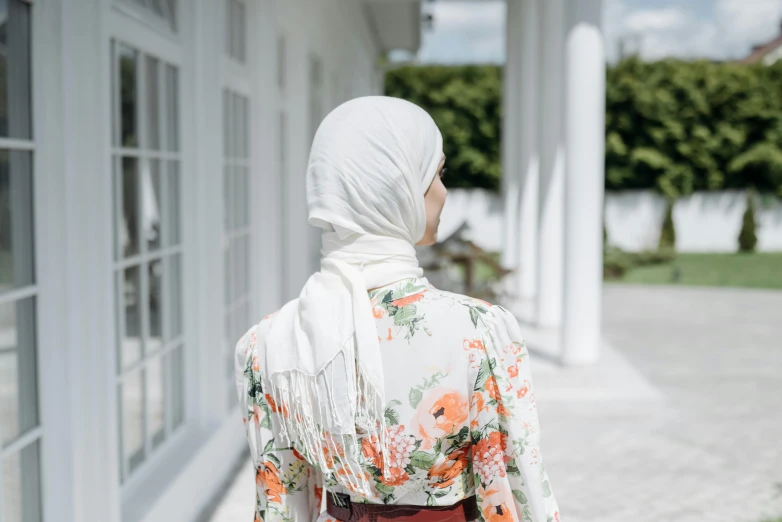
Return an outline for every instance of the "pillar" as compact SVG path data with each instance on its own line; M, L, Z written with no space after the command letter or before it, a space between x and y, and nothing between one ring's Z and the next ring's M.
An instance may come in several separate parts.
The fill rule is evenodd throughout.
M516 270L509 275L510 282L507 288L511 294L511 300L515 303L518 296L519 277L518 270L518 215L520 190L518 157L517 153L519 136L518 132L519 126L518 115L519 69L518 20L522 0L508 0L506 4L506 61L503 71L503 107L501 155L502 153L502 172L501 187L503 199L503 245L501 255L501 263L504 267Z
M520 23L515 25L514 29L521 32L520 42L521 54L519 89L519 112L518 116L520 145L518 149L520 174L520 208L518 214L518 241L516 245L520 276L519 280L520 312L521 318L531 322L535 320L538 285L538 180L539 173L538 126L538 56L540 52L538 30L539 0L521 0Z
M562 362L566 364L588 364L598 360L601 335L602 271L603 256L602 221L604 186L605 62L603 41L599 24L600 0L579 0L573 3L566 45L565 74L565 141L567 148L567 159L565 171L565 221L564 308Z
M565 154L563 128L564 102L563 91L565 0L548 0L541 2L539 16L540 37L539 66L539 113L537 118L540 139L539 212L537 323L541 328L556 328L561 327L563 308L564 216L564 180Z

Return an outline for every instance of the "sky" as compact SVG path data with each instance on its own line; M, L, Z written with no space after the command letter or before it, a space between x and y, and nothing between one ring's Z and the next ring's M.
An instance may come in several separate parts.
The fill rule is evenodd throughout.
M605 36L607 59L612 62L618 58L620 40L626 41L629 48L636 48L642 57L651 60L671 56L683 58L735 59L747 56L753 45L767 42L779 35L782 18L782 0L603 0L603 31ZM505 55L505 2L496 0L439 0L424 3L424 11L433 14L433 28L425 31L417 59L424 63L503 63Z

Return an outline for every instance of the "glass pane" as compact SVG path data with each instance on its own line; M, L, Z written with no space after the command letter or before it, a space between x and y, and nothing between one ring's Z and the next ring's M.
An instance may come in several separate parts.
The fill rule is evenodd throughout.
M38 424L35 322L35 297L29 297L18 301L0 304L0 446L5 445Z
M121 387L121 404L120 408L122 423L122 448L124 460L127 464L126 474L130 473L144 460L144 410L143 371L137 371L125 376Z
M148 266L149 302L149 325L148 338L146 344L146 350L148 354L153 353L161 348L163 344L161 327L163 318L162 309L162 295L163 265L162 260L158 259L150 262Z
M31 136L31 102L30 65L31 61L30 28L30 7L25 2L13 1L0 1L0 73L0 136L28 140Z
M232 122L230 108L231 92L225 88L223 91L223 154L224 158L230 157L231 135L231 128Z
M165 394L165 387L162 357L157 357L149 361L147 368L147 393L149 408L149 432L153 448L157 446L164 440L165 434L164 414Z
M232 199L233 193L233 184L232 167L229 165L225 165L224 168L223 190L224 218L224 229L227 233L232 229L233 219L233 203Z
M237 60L243 63L245 62L246 47L245 24L246 17L245 12L245 6L243 3L235 1L237 14L235 18L236 48L235 56Z
M0 149L0 291L34 284L33 206L32 154L28 152Z
M162 0L163 6L165 12L164 17L168 20L170 28L176 32L176 21L177 23L176 14L176 4L175 0Z
M163 13L162 0L148 0L149 5L153 12L157 15L162 17Z
M160 150L160 114L159 110L160 106L159 93L159 63L157 59L147 56L146 59L146 111L147 125L146 148L156 150Z
M239 221L241 226L249 226L249 197L250 193L249 174L250 170L248 166L241 169L241 178L242 192L237 199L237 205L240 209L240 217Z
M180 200L181 196L180 191L180 180L179 163L176 161L168 161L168 171L165 177L165 199L166 203L163 207L163 224L165 231L166 245L171 246L179 244L181 236L180 227L180 214L181 210Z
M161 185L160 160L153 159L142 162L142 200L144 209L143 214L143 229L149 251L153 251L160 248L161 242L161 200L162 202Z
M242 112L241 111L242 133L242 157L249 160L250 154L249 150L250 132L249 119L250 103L248 97L243 97Z
M183 348L181 345L176 348L168 355L169 359L168 369L170 373L171 393L171 419L172 429L176 429L184 421L184 361Z
M137 88L137 52L131 48L123 45L118 45L119 65L119 87L120 109L120 146L125 147L138 147L137 127L138 111Z
M42 519L41 514L39 444L36 440L17 453L7 456L2 462L2 485L4 512L2 513L4 522L38 522Z
M170 65L166 65L166 74L165 78L166 92L165 108L166 112L165 118L166 140L167 150L172 151L179 151L178 132L178 72L176 68Z
M118 294L122 300L120 304L121 308L120 313L124 315L124 330L119 343L119 367L120 371L140 361L142 353L140 302L139 266L131 266L122 271L120 279L120 290Z
M234 17L235 15L233 7L234 0L226 0L225 7L226 5L225 16L225 52L230 56L234 56L233 47L233 32L232 30Z
M176 338L182 334L182 311L181 280L182 276L181 271L181 254L175 254L165 259L167 267L165 280L168 293L167 301L169 314L167 315L168 327L166 330L168 337L166 341Z
M124 257L128 257L139 253L139 213L138 180L137 172L138 166L138 159L124 156L121 160L121 174L122 180L120 197L122 202L121 209L121 228L119 231L121 248Z
M224 249L224 304L226 308L230 307L232 300L232 264L231 262L233 253L231 248L232 244L229 243L228 247Z

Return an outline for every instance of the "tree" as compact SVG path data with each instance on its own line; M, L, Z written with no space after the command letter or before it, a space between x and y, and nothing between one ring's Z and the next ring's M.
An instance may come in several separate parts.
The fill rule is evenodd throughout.
M675 250L676 236L673 218L673 212L674 200L669 198L668 200L665 214L661 229L661 232L658 246L660 250Z
M747 193L746 209L743 215L741 232L738 237L739 252L754 252L756 247L757 241L756 231L755 210L754 191L750 189Z

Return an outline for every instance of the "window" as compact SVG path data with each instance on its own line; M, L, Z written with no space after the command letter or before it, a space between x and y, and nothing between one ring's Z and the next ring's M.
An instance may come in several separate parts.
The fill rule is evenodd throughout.
M145 14L149 14L153 18L161 21L173 31L177 31L176 0L119 0L124 4L140 8Z
M228 400L232 407L236 402L236 397L234 377L234 349L236 341L249 328L251 301L249 278L250 262L250 244L251 232L249 210L250 172L250 161L248 131L249 98L227 88L223 92L223 123L224 145L223 159L224 233L223 247L225 272L224 279L224 332L226 340L226 366L228 383Z
M179 101L178 68L117 41L112 43L113 69L113 123L112 174L114 218L117 338L117 386L120 435L120 467L123 482L184 422L184 358L181 281L182 275L182 252L180 228L180 200Z
M40 441L42 434L39 417L36 330L38 289L34 270L33 169L34 144L31 117L31 19L30 6L20 0L0 1L0 117L0 520L40 521L41 517L40 476Z
M246 63L246 8L244 0L227 0L226 17L226 34L225 49L227 54L236 61L242 63Z

